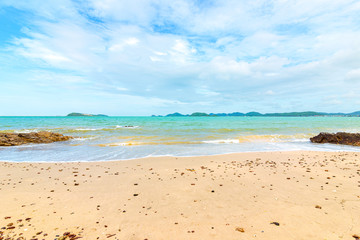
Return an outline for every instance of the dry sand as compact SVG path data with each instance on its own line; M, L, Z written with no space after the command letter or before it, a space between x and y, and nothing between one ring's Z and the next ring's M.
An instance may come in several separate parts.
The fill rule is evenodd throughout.
M78 235L84 239L132 239L136 240L181 239L317 239L356 239L360 234L360 153L302 152L270 152L266 153L246 153L199 157L171 157L149 158L125 161L78 163L0 163L0 239L75 239Z

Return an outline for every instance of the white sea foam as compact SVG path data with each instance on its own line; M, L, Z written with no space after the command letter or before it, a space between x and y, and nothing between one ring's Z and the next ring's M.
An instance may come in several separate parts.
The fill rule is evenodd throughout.
M292 139L291 142L307 142L311 141L307 138L304 138L300 139Z
M209 155L242 152L303 150L324 151L360 151L359 147L311 143L308 139L322 132L360 132L360 118L240 118L223 117L213 118L181 118L175 119L143 117L138 118L118 117L105 118L98 121L93 118L73 118L66 121L62 118L44 118L40 117L30 118L26 121L22 118L0 118L0 126L1 132L14 132L19 133L38 132L43 130L52 131L75 137L73 140L49 144L34 144L11 147L0 147L0 161L98 161L122 159L130 159L149 156L190 156Z
M78 131L95 131L100 129L88 128L78 128L73 130Z
M124 126L118 125L114 128L139 128L139 126L127 125Z
M105 147L109 147L124 146L142 145L144 143L140 142L116 142L114 143L98 144L95 146Z
M16 133L29 133L34 132L38 132L41 130L35 129L24 129L22 130L17 130L13 132Z
M237 139L221 139L219 140L215 140L201 141L204 143L217 144L228 143L226 144L235 143L239 143L239 140Z
M99 137L76 137L73 139L71 140L80 141L84 141L96 139Z

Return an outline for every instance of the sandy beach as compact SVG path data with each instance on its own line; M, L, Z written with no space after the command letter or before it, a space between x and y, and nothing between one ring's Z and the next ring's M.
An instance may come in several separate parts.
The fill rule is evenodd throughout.
M1 197L0 220L0 239L92 239L132 239L137 240L182 239L356 239L360 234L360 154L351 152L299 152L279 152L245 153L198 157L168 157L148 158L124 161L95 162L47 163L0 163L0 193Z

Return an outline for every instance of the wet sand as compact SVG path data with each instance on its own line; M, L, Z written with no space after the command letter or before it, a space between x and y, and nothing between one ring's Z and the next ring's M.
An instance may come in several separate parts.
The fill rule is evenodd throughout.
M84 239L132 239L136 240L183 239L325 239L357 239L360 234L360 153L342 152L311 152L300 151L294 152L244 153L214 156L196 157L169 157L149 158L125 161L73 163L0 163L0 239Z

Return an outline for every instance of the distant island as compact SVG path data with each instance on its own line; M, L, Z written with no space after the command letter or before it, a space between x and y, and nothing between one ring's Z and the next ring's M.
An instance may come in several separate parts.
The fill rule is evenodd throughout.
M107 115L101 114L88 114L80 113L72 112L74 113L70 113L66 116L84 116L99 117L107 117Z
M185 114L185 115L177 112L163 116L161 115L151 115L154 117L184 117L189 116L194 117L206 117L227 116L248 117L260 116L269 117L332 117L330 116L339 117L360 117L360 111L358 111L350 113L328 113L322 112L306 111L304 112L298 112L276 113L267 113L263 114L258 112L253 112L243 113L239 112L227 113L209 113L209 114L201 112L195 112L191 114Z

